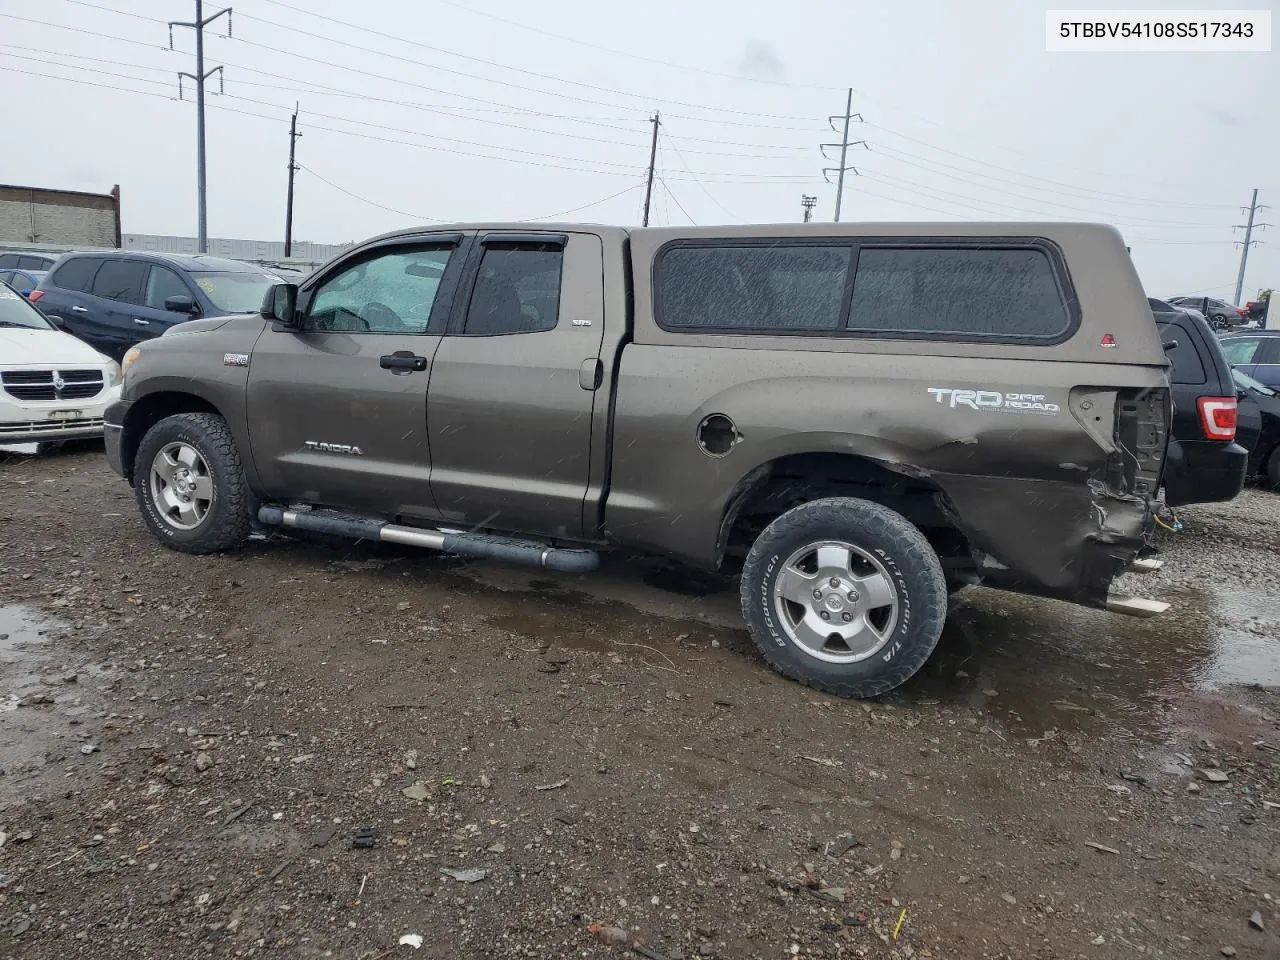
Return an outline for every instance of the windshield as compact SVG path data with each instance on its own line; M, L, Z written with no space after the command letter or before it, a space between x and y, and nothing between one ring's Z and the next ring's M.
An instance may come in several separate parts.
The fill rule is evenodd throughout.
M26 328L46 330L54 328L37 309L5 283L0 282L0 328Z
M1232 375L1236 382L1240 387L1260 393L1267 396L1276 396L1278 392L1259 381L1243 373L1236 368L1232 368Z
M274 284L280 282L276 277L263 273L237 272L233 273L192 273L191 277L217 309L229 313L249 313L258 311L261 307L265 293Z

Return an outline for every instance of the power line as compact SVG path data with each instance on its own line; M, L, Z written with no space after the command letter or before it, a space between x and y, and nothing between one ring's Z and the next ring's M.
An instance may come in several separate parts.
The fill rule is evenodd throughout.
M449 0L436 1L463 11L535 33L608 53L615 56L620 56L669 68L684 70L708 76L802 89L827 90L839 89L817 85L797 84L774 80L724 73L658 59L623 51L559 34L526 24L500 17L489 12Z
M452 221L409 213L396 208L390 207L354 193L315 172L306 166L299 164L297 168L336 190L354 199L374 207L412 219L437 223L448 223Z
M533 221L542 220L551 220L597 206L622 196L633 191L640 190L643 184L637 183L613 194L592 202L576 207L539 217L528 218Z
M618 96L651 101L651 96L566 78L508 65L481 57L465 54L404 37L386 33L358 24L331 17L278 0L266 0L267 3L347 29L352 29L441 54L517 73ZM809 122L814 118L735 110L677 101L664 101L682 107L764 118ZM315 34L259 17L245 16L260 22L295 33L335 42L343 42L331 37ZM526 89L528 85L497 80L488 77L457 73L473 79ZM556 96L565 95L550 93Z
M534 93L597 106L628 109L620 105L549 90L538 90L516 81L507 81L439 66L338 38L303 30L295 25L285 24L242 12L241 17L285 31L289 35L305 36L380 57L408 63L418 69L434 69L470 79L514 88L526 93ZM495 67L572 85L590 88L613 95L648 100L655 99L647 95L608 88L525 70L485 59L457 53L410 39L383 34L357 24L331 18L299 8L290 8L297 12L331 22L346 29L367 32L446 55L458 57ZM663 100L679 107L737 116L809 122L818 122L812 118L769 114L700 105L684 101ZM81 0L64 0L71 3L117 15L122 11ZM124 15L145 20L150 18L137 14L125 13ZM272 46L273 53L294 54ZM330 69L343 66L330 63Z
M691 225L697 226L697 223L687 211L666 182L664 178L660 178L661 185L666 193L677 206L682 213L689 221Z
M1028 174L1009 168L997 165L954 151L934 145L926 141L903 134L873 122L867 121L868 126L908 141L919 144L935 151L946 154L994 169L1012 173L1026 179L1061 186L1071 186L1057 181ZM1137 200L1150 200L1150 198L1137 198L1129 194L1122 194L1085 188L1078 188L1083 191L1122 201ZM1165 199L1152 201L1157 204L1205 208L1222 207L1218 204L1206 204L1184 203Z
M700 179L692 175L687 162L673 139L664 130L662 135L668 146L670 146L681 166L689 174L691 179L711 201L733 220L739 219L733 212L729 210L711 193Z
M393 99L330 86L311 81L293 78L224 60L224 65L253 74L302 83L304 87L256 82L237 78L232 84L313 95L323 95L389 104L463 120L488 124L504 128L595 143L635 148L638 144L561 131L523 126L509 121L470 116L456 112L464 110L536 116L592 125L627 132L638 132L631 128L600 122L590 118L581 118L530 110L504 110L488 107L448 106ZM74 65L27 56L28 53L43 53L68 59L119 66L118 59L98 58L27 46L0 43L0 48L24 51L20 54L7 54L14 58L63 67ZM802 151L810 148L804 146L775 144L761 145L710 138L687 137L690 141L778 150ZM785 157L760 154L689 149L692 154L749 159L789 159ZM131 68L169 74L167 69L130 63ZM129 43L138 42L121 37L94 33L98 37ZM125 76L101 70L108 76Z
M634 168L629 172L596 169L585 166L574 166L479 153L338 128L309 123L310 131L322 131L369 141L383 142L461 156L515 163L549 169L556 169L602 176L629 176L639 168ZM15 73L139 95L155 97L172 101L171 96L144 90L26 70L0 65L0 69ZM808 183L806 179L746 180L712 180L708 183L755 185L789 185ZM279 123L283 118L235 108L212 102L210 108L230 113ZM154 84L158 82L119 75L124 79ZM281 105L261 102L285 111L290 108ZM673 177L672 182L681 182L683 178ZM225 96L232 100L232 95Z

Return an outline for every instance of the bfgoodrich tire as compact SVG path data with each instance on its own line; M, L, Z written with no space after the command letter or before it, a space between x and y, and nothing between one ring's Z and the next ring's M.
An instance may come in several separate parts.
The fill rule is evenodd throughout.
M253 498L247 486L235 441L224 419L212 413L184 413L165 418L154 425L143 438L136 453L133 472L135 493L144 521L157 538L172 549L191 554L204 554L231 549L245 540L250 531Z
M872 698L894 689L916 673L932 653L940 636L947 610L948 588L938 557L920 531L899 514L873 502L850 498L827 498L800 505L774 520L760 535L748 554L741 580L742 611L752 637L765 659L779 672L816 689L845 697Z

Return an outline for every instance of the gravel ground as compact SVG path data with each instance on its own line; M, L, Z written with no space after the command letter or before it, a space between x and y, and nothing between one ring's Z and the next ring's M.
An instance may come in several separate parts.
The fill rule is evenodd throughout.
M1164 569L1129 588L1176 604L1162 619L1143 621L975 588L959 594L937 655L896 695L866 704L822 696L770 673L743 634L733 592L629 560L584 580L337 541L274 539L226 556L193 558L166 551L144 531L128 488L108 472L98 447L38 457L0 455L0 958L309 957L932 957L941 958L1280 957L1277 861L1280 635L1280 495L1251 490L1230 504L1185 510L1184 532L1163 542Z

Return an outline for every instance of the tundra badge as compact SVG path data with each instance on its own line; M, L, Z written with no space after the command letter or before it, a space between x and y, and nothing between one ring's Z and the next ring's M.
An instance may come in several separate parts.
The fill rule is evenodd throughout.
M307 449L312 451L334 453L350 455L363 455L363 451L358 446L352 445L310 441L304 441L304 445Z

